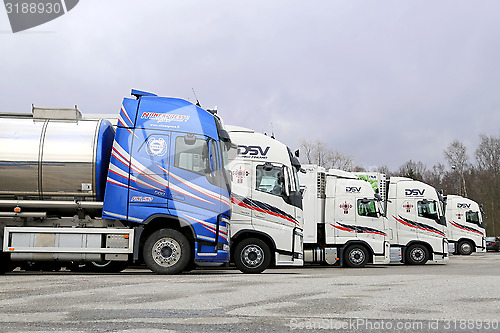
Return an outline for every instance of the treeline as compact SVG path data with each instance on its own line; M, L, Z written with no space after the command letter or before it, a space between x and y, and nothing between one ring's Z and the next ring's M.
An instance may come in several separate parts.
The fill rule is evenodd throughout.
M439 163L429 168L421 162L410 160L402 164L397 170L393 171L386 166L379 167L375 170L366 170L355 163L352 156L337 151L331 150L321 141L309 142L303 141L301 147L301 163L317 164L327 168L334 168L349 171L372 171L384 173L388 176L402 176L425 182L435 187L438 191L443 190L444 195L455 194L469 198L483 205L485 214L483 218L485 222L488 236L500 236L500 211L496 209L500 201L500 137L481 135L479 144L471 154L460 141L455 140L443 151L443 163Z

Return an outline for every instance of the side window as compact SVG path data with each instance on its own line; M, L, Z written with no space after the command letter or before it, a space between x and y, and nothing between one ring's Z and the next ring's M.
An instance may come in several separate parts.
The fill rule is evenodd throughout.
M421 217L432 219L437 221L439 220L438 215L437 205L436 201L430 201L424 200L422 201L418 201L417 204L418 212L418 216Z
M468 211L466 213L466 222L474 223L475 224L480 225L479 216L478 212Z
M291 176L289 168L285 166L283 169L287 171L285 172L287 180L288 188L288 193L290 193L295 190L295 179L292 177Z
M188 136L180 136L176 138L175 145L175 158L174 165L179 168L194 172L195 173L203 175L210 171L209 162L209 151L207 141L187 135Z
M358 214L358 215L368 217L378 217L378 214L376 208L376 204L373 200L359 199L357 200Z
M256 176L256 190L279 196L283 195L282 194L284 184L283 183L283 169L280 167L272 166L257 165Z
M219 163L217 156L218 156L215 142L213 141L215 140L210 140L210 148L211 152L210 155L211 163L213 166L213 170L217 170L220 168Z

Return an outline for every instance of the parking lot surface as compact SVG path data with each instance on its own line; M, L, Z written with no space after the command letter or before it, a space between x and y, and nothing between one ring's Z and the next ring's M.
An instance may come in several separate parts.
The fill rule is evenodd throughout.
M233 268L225 269L219 268L201 269L175 276L158 276L143 268L132 268L118 274L89 274L68 272L33 272L15 271L0 277L0 328L2 332L40 332L63 331L67 332L98 331L126 332L227 331L333 331L372 332L376 331L399 332L500 332L500 254L490 253L474 253L470 256L452 256L446 264L430 263L424 266L409 266L397 264L384 266L368 266L362 269L311 266L302 268L269 269L260 275L246 275Z

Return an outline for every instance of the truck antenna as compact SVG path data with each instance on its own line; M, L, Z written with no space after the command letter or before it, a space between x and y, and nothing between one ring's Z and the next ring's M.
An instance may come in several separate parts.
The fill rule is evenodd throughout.
M272 131L271 138L274 139L275 139L274 130L272 122L271 123L271 127Z
M201 105L196 95L194 88L192 88L192 90L196 100L196 105L199 107L201 107Z

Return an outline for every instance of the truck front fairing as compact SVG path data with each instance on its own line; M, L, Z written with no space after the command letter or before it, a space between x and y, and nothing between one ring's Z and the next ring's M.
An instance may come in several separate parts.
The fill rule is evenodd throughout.
M389 244L386 240L387 236L386 218L382 214L382 206L369 183L359 179L351 173L340 170L331 169L327 172L324 168L316 165L303 165L304 172L299 175L303 189L304 219L304 245L308 252L316 252L324 248L326 258L328 249L338 250L337 261L342 257L342 253L352 244L363 246L372 256L372 262L376 264L389 263ZM327 264L335 263L326 259Z
M485 252L485 228L482 215L482 210L478 203L470 199L455 195L447 195L446 200L445 213L447 224L446 234L450 244L450 250L456 254L469 254L474 251L481 252Z
M137 224L146 224L156 219L167 218L175 218L183 226L187 226L192 230L196 242L195 261L227 262L229 258L229 239L228 234L230 210L230 190L225 163L227 152L222 141L216 117L211 113L185 100L147 95L136 92L137 100L125 98L121 108L112 150L104 200L103 214L104 218L125 220Z
M302 265L302 200L298 183L297 172L300 168L300 164L287 147L277 140L249 129L229 125L227 129L231 137L231 141L235 147L231 154L230 167L233 174L233 184L231 230L235 250L245 239L254 238L266 241L273 257L272 262L277 265ZM245 256L238 252L234 254L235 261L245 263Z
M392 247L408 247L414 243L424 244L429 250L430 259L437 260L448 259L448 242L445 235L446 223L440 197L435 188L422 182L402 177L391 177L389 185L387 205L387 215L391 234L390 241Z

